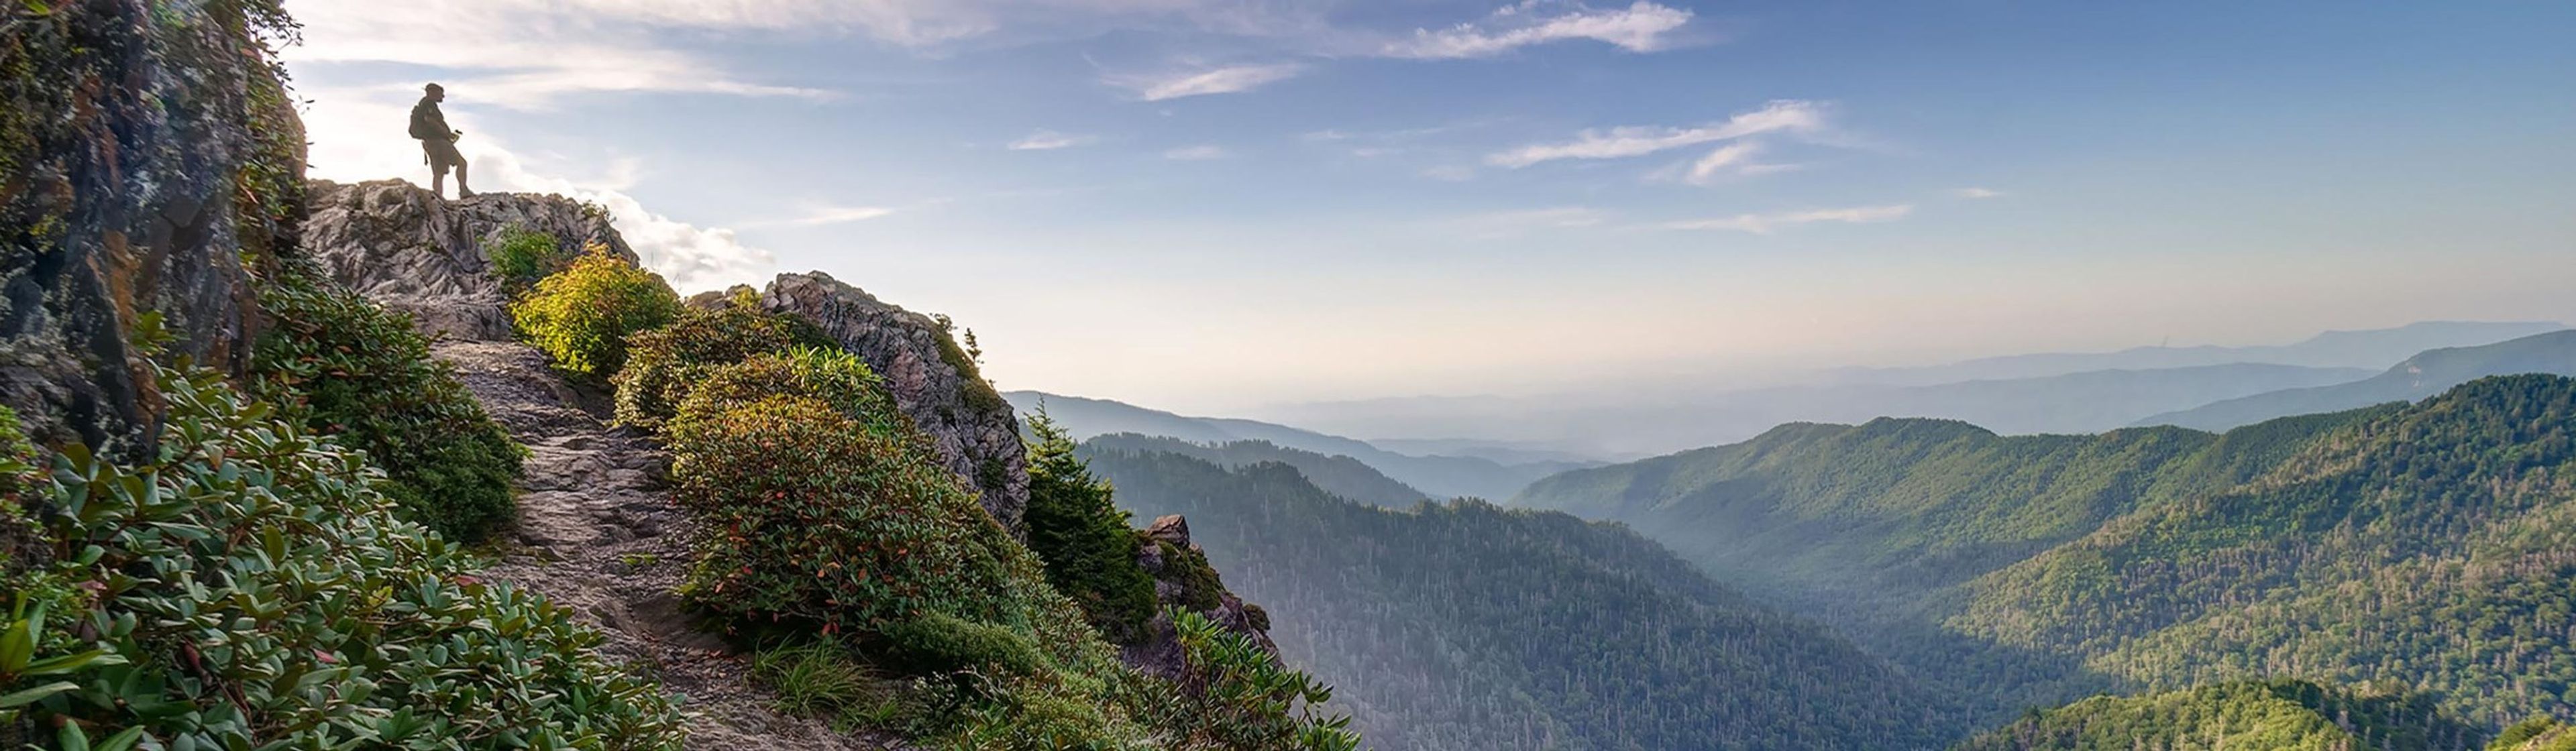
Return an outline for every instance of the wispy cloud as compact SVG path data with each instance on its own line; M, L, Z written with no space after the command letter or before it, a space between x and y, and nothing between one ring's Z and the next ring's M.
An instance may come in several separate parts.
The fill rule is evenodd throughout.
M1909 215L1914 207L1909 204L1812 210L1767 214L1742 214L1730 217L1669 222L1659 225L1665 229L1684 230L1728 230L1759 234L1770 234L1780 227L1820 222L1873 223L1893 221Z
M1720 146L1692 164L1686 179L1693 184L1706 185L1721 175L1731 171L1740 171L1760 149L1758 142L1742 141Z
M1041 129L1006 146L1011 150L1053 150L1085 145L1093 141L1093 137L1065 134L1050 130Z
M1826 127L1826 108L1819 103L1795 100L1773 101L1759 110L1738 114L1723 122L1688 128L1658 127L1626 127L1584 130L1570 142L1528 145L1486 156L1486 164L1515 169L1554 160L1569 159L1609 159L1639 156L1677 148L1774 132L1812 132Z
M879 218L897 213L895 208L872 206L843 206L823 204L809 204L804 215L779 223L787 226L810 227L843 224Z
M1979 187L1964 187L1949 191L1954 197L1966 199L1986 199L2002 197L2007 194L2001 191Z
M1641 0L1623 9L1596 9L1584 5L1530 0L1498 10L1484 19L1437 30L1417 28L1410 37L1386 43L1379 53L1390 57L1424 59L1452 59L1496 56L1527 46L1573 40L1592 40L1607 43L1632 52L1652 52L1668 47L1670 34L1686 25L1692 17L1692 12ZM1561 6L1562 12L1548 12Z
M1129 90L1144 101L1160 101L1195 96L1244 92L1297 76L1305 70L1305 65L1294 63L1238 65L1152 74L1131 74L1110 76L1104 79L1105 83Z
M1189 161L1222 159L1231 156L1230 152L1221 147L1213 145L1197 145L1171 149L1164 152L1163 157L1167 159Z
M1609 212L1589 207L1567 206L1479 213L1442 220L1439 225L1476 239L1501 239L1525 235L1536 231L1574 229L1597 226L1608 220Z

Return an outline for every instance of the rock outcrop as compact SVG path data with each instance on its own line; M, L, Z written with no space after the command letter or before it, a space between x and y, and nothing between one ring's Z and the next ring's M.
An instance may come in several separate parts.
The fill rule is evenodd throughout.
M0 45L0 400L20 411L39 442L79 441L126 454L155 444L158 402L149 363L127 336L152 314L172 338L160 351L239 374L246 364L254 307L242 259L292 234L293 191L300 182L302 136L276 80L240 28L259 28L260 19L244 20L240 5L89 0L7 7Z
M766 310L803 317L868 363L882 378L897 404L935 444L945 464L976 487L985 510L1017 535L1028 500L1026 452L1012 408L983 378L970 358L935 319L887 303L818 271L777 276L760 298Z
M555 195L485 193L469 199L447 200L400 179L351 184L313 181L307 189L310 214L303 224L302 249L340 283L388 308L413 314L422 331L464 341L509 341L513 337L502 280L492 273L484 249L513 229L551 236L569 254L594 243L631 262L636 257L601 210Z
M1147 674L1182 682L1187 672L1186 657L1168 610L1178 608L1193 611L1227 629L1251 638L1255 645L1278 660L1278 649L1267 633L1270 625L1267 613L1227 590L1205 557L1204 550L1192 540L1186 519L1181 514L1158 517L1140 536L1137 563L1154 578L1158 613L1147 626L1146 638L1121 648L1120 660Z

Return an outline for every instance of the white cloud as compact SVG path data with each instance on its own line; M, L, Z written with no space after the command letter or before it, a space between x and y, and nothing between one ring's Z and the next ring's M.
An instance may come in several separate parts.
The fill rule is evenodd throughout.
M1495 56L1526 46L1571 40L1596 40L1633 52L1652 52L1668 47L1667 35L1689 23L1692 12L1641 0L1624 9L1596 9L1576 3L1559 15L1542 15L1542 7L1558 4L1529 0L1500 9L1482 21L1459 24L1442 30L1416 29L1411 37L1385 44L1380 53L1392 57L1426 59L1451 59Z
M1085 145L1093 141L1091 137L1064 134L1050 130L1041 129L1008 145L1009 150L1053 150Z
M1159 101L1194 96L1244 92L1294 77L1304 71L1304 65L1291 63L1224 66L1212 69L1112 76L1105 78L1104 83L1129 90L1144 101Z
M1486 156L1486 164L1510 168L1520 168L1552 160L1569 159L1607 159L1639 156L1671 149L1773 132L1812 132L1826 127L1825 107L1818 103L1794 100L1775 101L1758 110L1734 115L1725 122L1687 128L1653 127L1626 127L1582 130L1571 142L1528 145Z
M1965 187L1950 191L1953 196L1966 199L1985 199L2001 197L2006 194L2001 191L1978 187Z
M1896 205L1813 210L1768 214L1741 214L1733 217L1669 222L1660 226L1667 229L1686 230L1728 230L1768 235L1781 226L1820 222L1873 223L1892 221L1908 216L1914 208L1909 204Z
M437 70L404 75L404 82L385 86L416 95L419 82L434 78L446 84L454 101L526 109L546 109L566 95L591 92L663 92L765 97L829 98L827 90L745 81L714 60L659 44L652 33L657 24L725 24L730 17L720 13L700 18L677 14L679 3L651 0L632 7L600 0L545 4L523 0L455 0L433 3L388 3L353 0L294 2L293 12L304 27L302 44L281 51L292 65L355 64L396 64Z
M1197 145L1193 146L1174 148L1163 153L1164 158L1172 160L1207 160L1222 159L1231 156L1229 152L1221 147L1213 145Z

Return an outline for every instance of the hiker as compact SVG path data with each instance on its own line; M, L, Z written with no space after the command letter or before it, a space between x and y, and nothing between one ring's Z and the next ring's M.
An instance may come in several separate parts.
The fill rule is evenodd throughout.
M468 186L467 162L454 145L463 133L449 128L438 105L444 98L444 90L438 83L428 83L425 88L425 95L411 112L409 130L410 136L421 141L433 174L431 186L434 195L443 195L443 180L450 166L454 169L459 187L458 199L470 198L475 195Z

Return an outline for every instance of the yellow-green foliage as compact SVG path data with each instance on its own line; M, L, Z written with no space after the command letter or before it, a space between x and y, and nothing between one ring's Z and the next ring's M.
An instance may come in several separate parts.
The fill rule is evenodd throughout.
M116 465L69 445L55 459L40 520L52 560L39 575L9 579L10 613L0 633L0 729L25 721L48 730L64 748L165 748L678 749L683 720L662 695L607 663L594 650L603 637L539 597L477 578L467 552L394 515L365 459L233 393L214 373L164 374L160 391L170 407L157 460L142 466ZM0 474L14 474L25 465L0 460ZM23 587L39 579L69 586Z
M624 361L628 335L668 324L678 315L682 304L662 277L594 247L561 271L539 281L525 297L509 307L519 333L550 356L558 368L580 377L605 378L617 372Z
M762 354L785 352L801 344L834 350L838 347L792 319L760 310L747 291L728 298L724 306L713 310L686 309L668 326L629 335L626 363L613 379L616 387L616 420L621 424L657 431L672 417L681 399L716 369Z

